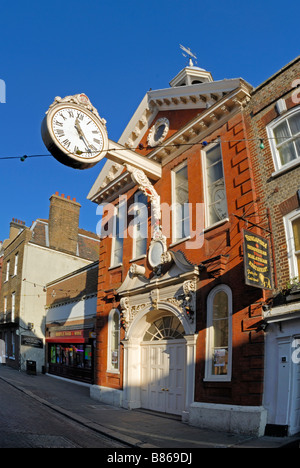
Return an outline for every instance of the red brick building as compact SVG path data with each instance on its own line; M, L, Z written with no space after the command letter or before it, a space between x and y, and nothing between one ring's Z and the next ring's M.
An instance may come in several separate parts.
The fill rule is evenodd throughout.
M264 369L264 333L260 328L266 291L246 284L244 270L243 228L255 234L265 234L256 226L260 220L245 121L245 107L251 96L252 87L242 79L214 81L210 73L198 67L188 66L171 81L169 88L147 92L118 142L160 165L162 177L151 179L141 170L107 161L89 194L89 199L104 206L102 240L100 246L97 315L96 380L90 394L95 398L128 408L139 408L177 414L190 424L209 428L263 435L266 421L266 411L262 405Z
M257 194L260 199L261 215L260 224L272 230L274 287L264 312L265 330L265 357L264 406L268 411L266 433L285 435L300 432L299 340L300 332L300 196L300 95L299 91L300 77L300 58L299 56L252 91L250 102L245 111L253 164L253 173L257 189Z

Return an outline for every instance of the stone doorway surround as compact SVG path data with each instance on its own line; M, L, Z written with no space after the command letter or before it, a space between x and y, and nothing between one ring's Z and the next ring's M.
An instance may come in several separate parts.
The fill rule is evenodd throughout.
M143 267L133 264L130 269L123 283L116 293L120 296L121 319L125 332L125 338L122 343L124 349L123 370L123 390L118 390L96 386L91 389L91 396L102 401L129 409L141 408L141 345L144 336L150 324L161 317L168 315L173 315L179 319L184 329L184 338L186 342L185 385L185 401L182 419L188 422L188 408L194 401L195 367L197 334L196 333L196 294L199 275L198 267L188 262L182 252L166 251L162 257L162 263L148 279L145 275Z
M161 317L168 315L173 315L179 319L184 329L184 338L186 342L185 384L185 409L182 416L187 419L187 411L194 398L194 384L196 345L197 337L195 333L196 313L196 295L198 276L198 268L188 262L182 252L176 252L168 251L168 255L164 255L161 267L149 280L138 267L132 265L124 282L117 292L121 298L120 305L122 309L123 323L126 333L122 343L124 347L124 376L122 406L131 409L141 407L141 343L150 324Z

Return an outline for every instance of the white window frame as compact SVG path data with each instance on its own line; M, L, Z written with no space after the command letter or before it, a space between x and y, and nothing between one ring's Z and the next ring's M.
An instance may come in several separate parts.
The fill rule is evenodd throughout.
M298 270L297 260L296 256L294 238L292 223L298 218L300 218L300 208L297 209L288 214L283 218L285 229L287 244L287 251L289 267L290 274L290 278L300 277L300 273Z
M232 373L232 292L230 288L226 285L219 285L212 290L209 294L207 300L207 318L206 341L206 352L205 375L204 381L231 381ZM228 300L228 354L227 375L214 375L212 372L212 365L214 344L213 333L213 304L215 296L220 292L225 292L227 296Z
M123 204L124 206L125 201L123 201L118 204L114 209L113 229L112 238L111 253L111 257L110 268L114 268L122 265L123 252L124 246L124 235L125 237L124 226L125 221L124 219L122 224L122 218L120 218L119 213L124 209ZM121 261L115 263L115 255L116 239L121 239ZM118 225L119 229L119 233L115 232L117 231L117 219L119 220ZM126 214L124 210L124 215L126 216L127 211ZM121 232L121 237L120 235Z
M18 262L19 254L17 253L15 254L14 269L14 276L17 276L18 266Z
M275 119L272 123L267 126L267 133L270 143L271 150L275 171L272 175L276 175L278 173L284 172L289 169L294 167L300 165L300 156L293 160L285 164L282 164L279 153L277 149L276 143L274 135L274 128L281 123L289 118L296 113L300 113L300 107L298 106L291 109L291 110ZM300 133L298 137L291 137L290 140L295 140L299 138L300 140Z
M221 143L219 142L207 146L204 150L201 151L202 161L202 166L203 182L204 192L205 214L205 228L207 229L216 226L225 222L229 220L228 215L228 205L226 185L224 169L222 150ZM209 206L210 208L209 199L209 193L207 177L207 152L211 150L218 145L220 149L222 168L222 172L223 176L224 186L226 200L226 204L227 216L213 223L210 219Z
M11 296L11 322L14 322L15 320L15 306L16 294L14 291Z
M120 312L118 309L114 308L110 311L108 318L108 336L107 357L107 372L112 373L120 373ZM112 328L114 324L114 316L116 312L118 315L119 320L118 321L119 325L118 334L118 367L116 368L112 366L112 336L111 338L112 332Z
M5 282L9 281L10 265L10 260L8 260L6 264L6 273Z
M191 228L190 223L190 215L189 211L188 212L188 216L186 216L186 211L185 212L185 217L183 218L184 224L184 229L186 228L186 224L188 224L188 233L184 232L183 237L179 238L176 237L176 226L177 222L176 215L176 203L177 205L175 188L176 180L176 174L182 169L186 166L188 170L188 166L187 161L184 162L173 169L171 173L172 199L172 242L171 246L184 241L191 238L190 237ZM188 210L189 210L189 201L185 206L184 210ZM188 194L189 192L189 179L187 179L188 187ZM185 220L187 220L186 222L185 224Z
M138 239L136 238L137 234L137 223L135 223L133 229L133 242L132 261L137 260L141 258L145 258L147 253L147 238L146 240L146 247L145 252L141 253L137 253L137 241ZM142 191L139 191L135 193L134 198L134 216L138 216L138 212L137 214L138 208L139 200L139 196L143 195L146 197L147 203L147 204L143 205L146 207L147 213L146 226L147 232L147 236L148 238L148 198L144 195Z
M4 299L4 322L8 321L7 320L7 296L5 296Z

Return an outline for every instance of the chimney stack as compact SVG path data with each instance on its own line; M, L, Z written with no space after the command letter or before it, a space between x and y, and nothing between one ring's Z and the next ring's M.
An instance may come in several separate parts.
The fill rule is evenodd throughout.
M10 225L9 239L10 241L17 237L18 233L19 235L20 230L23 230L25 227L25 222L17 219L16 218L12 218Z
M81 206L75 199L71 200L71 197L67 196L66 198L64 194L61 195L57 192L50 197L49 224L49 246L54 249L59 250L75 255L77 254L78 231L79 223L79 214Z

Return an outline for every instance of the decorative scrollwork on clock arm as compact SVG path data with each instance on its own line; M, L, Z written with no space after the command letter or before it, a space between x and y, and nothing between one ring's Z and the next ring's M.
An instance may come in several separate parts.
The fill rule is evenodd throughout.
M45 113L48 113L50 109L60 103L73 103L78 105L83 106L88 110L92 112L97 117L106 128L106 120L103 118L101 118L97 110L92 104L88 97L84 94L82 93L80 94L72 95L62 98L59 96L54 97L54 102L50 105L48 111Z
M127 329L130 321L131 309L129 302L129 298L127 297L123 297L125 298L121 298L120 302L121 314L121 324L126 331Z
M153 213L155 224L154 230L159 230L160 228L161 213L160 206L160 197L157 193L150 181L143 171L132 166L128 164L125 164L126 168L131 175L133 182L137 184L142 192L150 199L152 206Z

